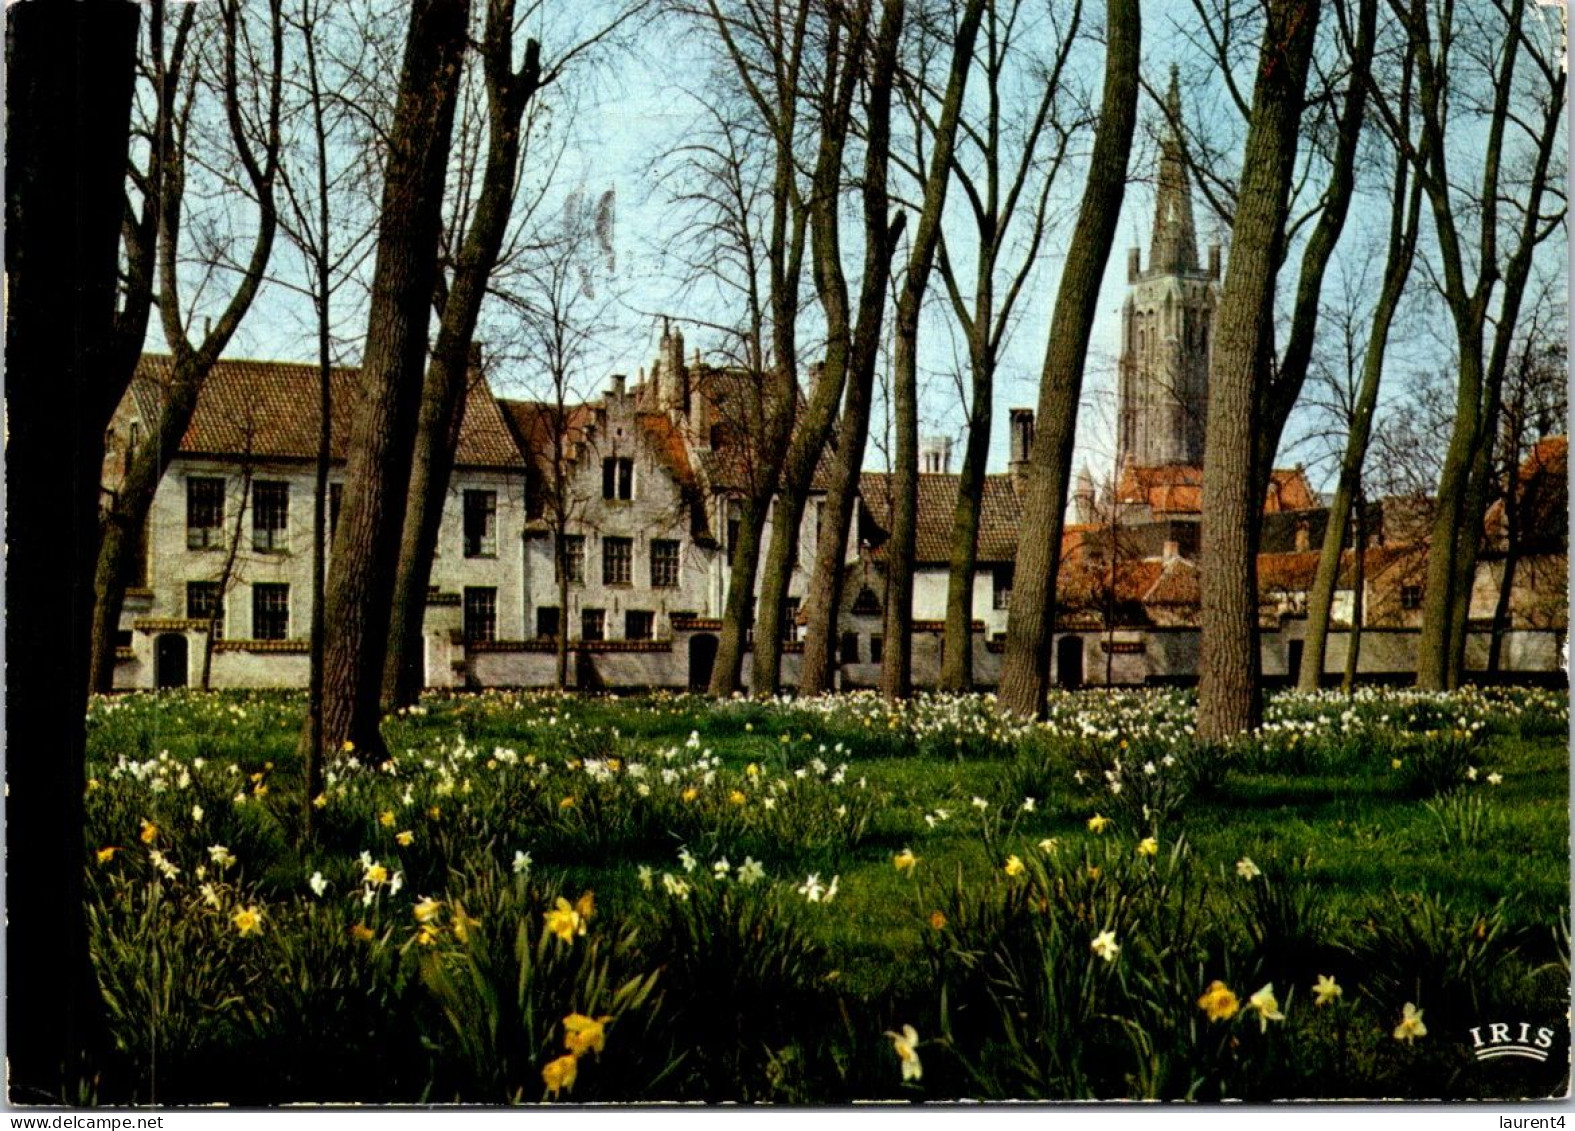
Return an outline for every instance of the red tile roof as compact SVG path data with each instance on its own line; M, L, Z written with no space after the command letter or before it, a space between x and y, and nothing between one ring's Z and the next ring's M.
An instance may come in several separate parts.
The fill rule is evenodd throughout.
M316 459L319 428L319 368L312 364L226 359L218 362L204 381L195 411L178 450L185 455L244 456L265 459ZM483 378L471 382L456 460L461 467L523 468L523 459ZM342 462L346 457L356 402L360 397L359 368L339 367L331 370L331 459ZM167 355L143 355L130 393L146 420L156 413L163 389L173 375L173 359Z
M1125 504L1147 505L1153 515L1180 514L1200 514L1202 509L1203 472L1201 467L1188 465L1171 465L1148 467L1129 465L1123 470L1117 486L1117 502ZM1264 504L1264 514L1316 509L1322 505L1301 468L1273 469Z

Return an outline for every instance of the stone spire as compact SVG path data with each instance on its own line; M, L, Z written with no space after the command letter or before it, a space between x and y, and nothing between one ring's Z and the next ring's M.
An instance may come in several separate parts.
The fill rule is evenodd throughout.
M1167 124L1161 146L1156 197L1156 209L1149 260L1149 272L1156 274L1174 274L1198 270L1197 246L1189 180L1179 125L1182 113L1177 68L1173 63L1166 102Z

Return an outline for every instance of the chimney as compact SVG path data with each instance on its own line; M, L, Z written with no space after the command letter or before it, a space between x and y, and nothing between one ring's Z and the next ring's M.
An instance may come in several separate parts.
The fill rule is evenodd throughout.
M921 472L932 474L948 474L952 445L951 437L927 437L921 441L919 468Z
M1165 540L1162 545L1162 563L1168 566L1181 558L1179 542L1175 540Z
M1010 448L1009 471L1018 480L1026 479L1034 438L1034 409L1021 407L1010 409Z
M1217 282L1221 279L1221 248L1218 243L1214 243L1209 246L1208 255L1208 272L1211 279Z
M697 448L710 448L710 417L709 404L700 387L700 383L697 379L690 387L689 392L687 422L689 426L691 442Z
M664 318L664 330L661 342L661 354L657 377L659 407L666 410L683 410L686 401L687 383L684 354L684 340L680 330L670 327Z
M616 400L622 400L626 394L626 376L622 374L613 374L610 379L610 384L609 395Z
M1127 271L1129 284L1134 284L1138 282L1141 274L1141 252L1138 247L1129 248Z

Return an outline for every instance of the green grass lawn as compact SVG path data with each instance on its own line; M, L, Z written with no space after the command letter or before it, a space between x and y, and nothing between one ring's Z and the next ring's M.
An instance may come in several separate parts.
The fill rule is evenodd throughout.
M88 828L95 951L121 1056L104 1074L117 1098L473 1100L700 1098L822 1103L861 1098L1438 1096L1548 1094L1561 1086L1563 1068L1472 1061L1463 1034L1492 1010L1555 1022L1567 1050L1569 868L1567 706L1549 692L1463 692L1440 698L1397 692L1273 700L1264 732L1225 750L1194 743L1185 693L1085 693L1055 698L1048 724L1028 726L999 714L989 698L924 699L895 711L865 695L797 704L499 694L434 698L385 726L392 758L376 767L343 755L316 809L317 837L303 842L297 743L303 700L288 694L134 696L96 702L90 721ZM610 1015L606 1052L563 1052L561 1014ZM584 936L553 937L547 911L594 891ZM1210 1022L1195 1000L1217 978L1239 995L1239 1015ZM891 1035L909 1023L920 1031L924 1076L905 1079ZM1421 1041L1392 1036L1404 1003L1420 1004L1431 1028ZM231 1062L242 1054L277 1064L267 1084L251 1083ZM1323 1009L1309 999L1316 975L1338 977L1343 998ZM576 1086L553 1092L542 1071L555 1060L580 1068ZM1271 983L1285 1020L1270 1020L1246 998ZM155 984L149 951L180 977ZM355 1074L369 1057L385 1067L375 1081Z

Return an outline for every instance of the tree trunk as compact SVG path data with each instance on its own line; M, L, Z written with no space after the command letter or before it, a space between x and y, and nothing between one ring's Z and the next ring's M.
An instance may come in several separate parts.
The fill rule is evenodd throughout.
M1000 701L1005 708L1025 717L1039 717L1045 705L1061 541L1075 427L1088 344L1101 282L1120 215L1136 113L1142 15L1137 0L1108 0L1108 36L1103 101L1080 212L1068 252L1051 325L1040 389L1037 432L1031 453L1000 688Z
M29 753L8 759L6 799L7 849L8 1098L12 1104L78 1103L98 1070L104 1039L101 1002L89 957L83 897L85 749L91 578L94 570L104 429L126 382L105 367L115 329L116 276L139 22L137 5L98 3L16 5L7 14L6 262L7 578L8 583L6 729Z
M912 599L918 515L918 408L917 341L922 307L936 253L943 211L951 180L957 130L985 2L972 0L964 10L955 39L948 83L930 166L923 185L923 205L896 310L894 374L895 453L892 528L886 548L889 598L884 617L885 651L881 686L888 701L910 697L912 690ZM969 637L961 650L971 652L971 624Z
M1350 519L1353 500L1359 495L1390 331L1410 273L1416 244L1421 198L1421 183L1418 179L1407 190L1408 157L1402 154L1397 163L1390 238L1381 292L1375 308L1358 391L1335 494L1329 514L1313 588L1309 598L1305 650L1299 689L1305 692L1317 691L1324 667L1330 611L1337 582L1343 542Z
M755 577L759 562L762 520L770 501L770 492L742 499L737 540L732 548L731 573L723 620L708 693L717 698L729 697L740 688L743 654L746 648L746 628L753 623L753 609L755 598Z
M444 180L468 17L467 0L419 0L414 6L390 137L359 404L352 427L344 499L326 597L325 636L324 732L330 749L348 742L373 759L387 752L379 730L381 689L403 511L402 496L408 488L427 336L428 306L433 290Z
M1352 618L1346 659L1342 682L1342 691L1348 697L1354 693L1358 673L1365 607L1365 565L1367 536L1365 496L1358 490L1355 500L1353 519L1354 556Z
M1232 254L1222 290L1211 371L1205 447L1200 585L1201 651L1197 730L1201 739L1214 742L1257 727L1261 712L1257 634L1256 534L1263 500L1255 457L1260 416L1256 384L1271 335L1278 252L1283 239L1305 87L1319 11L1317 3L1271 0L1242 166L1242 180L1232 234Z
M383 706L388 711L415 704L423 688L423 622L437 538L460 435L473 363L474 331L488 283L499 256L512 211L521 147L521 117L541 80L539 46L534 39L528 42L524 69L516 75L511 70L514 0L502 0L489 5L484 47L489 117L488 153L477 207L463 242L441 312L441 323L423 391L400 549L383 682Z
M941 682L941 689L961 693L973 690L973 604L980 511L985 484L992 417L993 363L973 362L973 392L964 457L960 472L950 543L950 561Z

